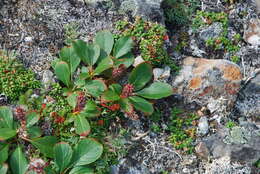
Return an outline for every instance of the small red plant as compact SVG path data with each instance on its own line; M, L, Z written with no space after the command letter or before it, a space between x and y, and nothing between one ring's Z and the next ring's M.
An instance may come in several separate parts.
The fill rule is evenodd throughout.
M122 98L126 98L133 95L134 87L132 84L126 84L124 87L120 96Z

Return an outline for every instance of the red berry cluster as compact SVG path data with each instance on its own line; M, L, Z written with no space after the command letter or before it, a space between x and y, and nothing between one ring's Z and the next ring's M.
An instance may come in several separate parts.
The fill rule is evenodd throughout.
M41 159L32 159L31 164L30 162L29 170L31 170L37 173L38 174L43 174L45 173L44 170L45 167L48 166L48 163L45 162Z
M77 103L76 107L73 112L79 112L83 110L86 104L86 98L83 92L81 92L77 97Z
M133 95L134 87L132 84L126 84L124 87L120 96L122 98L126 98Z
M121 64L118 68L114 68L112 72L112 76L113 78L117 78L121 76L126 69L126 68L124 64Z

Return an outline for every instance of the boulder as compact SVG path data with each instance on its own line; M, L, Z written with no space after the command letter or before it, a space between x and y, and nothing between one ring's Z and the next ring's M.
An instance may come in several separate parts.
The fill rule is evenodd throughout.
M186 103L190 103L194 101L202 106L206 106L210 111L212 113L222 115L227 115L231 110L237 97L237 94L240 88L240 84L242 79L242 74L239 67L235 64L229 61L221 59L213 60L201 58L188 57L184 59L182 68L177 77L173 80L172 85L176 93L184 96Z

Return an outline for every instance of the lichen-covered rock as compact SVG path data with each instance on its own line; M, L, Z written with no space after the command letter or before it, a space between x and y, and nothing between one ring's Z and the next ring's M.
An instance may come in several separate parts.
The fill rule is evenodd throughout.
M243 37L245 41L252 45L258 46L259 44L260 46L260 19L254 18L250 20L248 24L245 25L246 29L245 30L244 35Z
M231 162L240 162L246 164L251 165L256 162L259 158L260 154L260 130L258 129L254 126L247 126L241 127L237 126L229 130L226 129L228 128L221 128L217 133L210 136L204 139L202 142L205 143L210 152L210 155L214 158L220 158L225 156L229 158Z
M223 115L227 114L231 110L236 99L237 94L240 88L240 83L242 79L242 75L239 67L235 64L229 61L220 59L216 60L212 60L201 58L186 57L183 62L183 67L179 74L174 80L172 84L174 88L176 93L183 95L187 103L195 101L202 106L207 106L209 110L213 113Z
M204 116L199 119L198 128L198 132L196 132L200 135L202 135L202 136L207 134L209 130L209 126L207 117Z
M251 167L246 165L244 165L237 163L231 163L230 159L226 156L221 158L213 160L211 163L207 163L205 167L206 169L205 174L252 174Z
M202 41L207 41L209 39L216 38L220 36L223 31L223 28L221 23L217 22L215 23L214 23L211 25L201 30L199 34L200 39L204 40Z
M238 113L235 114L237 118L237 116L243 116L249 119L254 122L256 122L260 127L260 70L259 72L255 74L255 78L254 76L245 87L241 91L235 106L235 109Z
M160 23L164 23L164 19L162 10L161 7L160 9L162 0L120 0L120 5L119 3L120 8L118 9L124 13L129 14L129 13L133 16L139 16L147 20L156 21Z

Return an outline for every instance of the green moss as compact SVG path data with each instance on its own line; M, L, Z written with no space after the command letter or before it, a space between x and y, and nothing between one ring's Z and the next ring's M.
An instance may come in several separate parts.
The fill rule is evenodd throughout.
M32 89L38 88L41 86L39 81L35 79L35 74L30 70L25 69L21 63L15 59L15 54L9 54L8 56L6 51L0 50L0 93L4 93L11 101L18 100L19 96L26 92L27 90Z
M224 50L222 51L227 52L231 53L231 55L230 59L235 63L239 63L240 59L239 57L234 55L235 53L239 51L240 47L238 44L241 39L241 38L240 34L235 34L232 39L228 39L228 14L227 14L223 12L217 13L215 12L197 11L197 14L193 21L192 26L194 30L196 30L201 27L208 26L215 22L217 22L221 23L223 32L222 32L220 36L215 38L209 38L206 42L206 46L211 48L216 51L217 50Z
M198 6L199 6L200 2L197 0L164 0L162 4L162 7L164 11L164 15L166 20L166 25L170 28L174 28L185 25L188 25L192 15L195 11Z
M164 43L167 36L166 29L162 25L155 23L144 21L144 20L140 18L136 18L135 22L131 23L127 21L121 21L117 22L116 27L118 31L119 29L120 34L115 37L124 36L132 36L136 44L136 50L138 53L139 49L141 55L144 60L149 61L154 65L159 65L165 63L169 57L166 50L162 47L164 47Z
M225 127L232 129L232 128L236 126L236 123L232 121L228 121L225 125Z
M171 133L169 139L170 141L176 149L179 149L184 151L184 152L189 154L193 152L194 151L194 147L192 144L195 138L196 130L195 126L194 128L193 126L193 122L198 119L197 115L193 114L191 114L185 115L183 111L177 108L173 108L172 111L170 122L169 126L168 124L168 129Z

